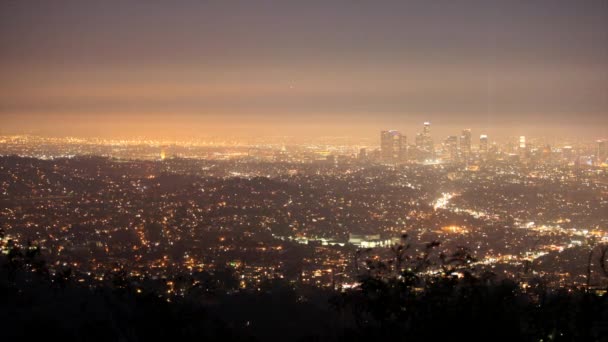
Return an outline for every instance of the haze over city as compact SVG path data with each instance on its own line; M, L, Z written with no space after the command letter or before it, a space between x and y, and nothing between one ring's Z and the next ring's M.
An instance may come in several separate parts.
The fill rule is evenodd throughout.
M169 2L77 1L46 2L32 1L3 1L0 5L0 133L20 133L110 137L138 135L152 137L227 135L239 136L270 135L371 137L380 129L400 129L410 137L422 122L431 121L440 136L466 127L498 136L534 135L580 137L605 137L608 124L608 4L600 0L577 2L560 0L524 2L496 1L411 1L306 3L273 1L240 1L232 3L187 0L176 5Z
M9 341L350 341L608 341L608 0L268 1L0 0L0 336Z

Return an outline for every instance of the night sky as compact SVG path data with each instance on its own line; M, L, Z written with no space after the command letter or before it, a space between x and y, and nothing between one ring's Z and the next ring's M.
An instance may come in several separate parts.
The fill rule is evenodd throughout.
M400 129L410 136L427 120L432 122L435 134L456 134L468 127L498 136L511 134L593 136L608 136L608 0L444 1L160 1L6 1L0 1L0 133L25 133L115 136L139 134L151 136L208 135L334 135L375 136L380 129Z

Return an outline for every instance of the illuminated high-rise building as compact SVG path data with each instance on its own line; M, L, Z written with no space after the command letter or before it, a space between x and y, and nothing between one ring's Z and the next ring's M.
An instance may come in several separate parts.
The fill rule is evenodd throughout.
M574 155L574 150L572 146L564 146L562 149L562 157L567 161L571 161Z
M423 144L423 149L424 149L432 155L433 155L434 151L434 146L430 130L431 126L430 122L424 122L423 130L422 134Z
M466 129L462 131L462 134L460 138L460 149L462 154L465 159L468 159L470 155L471 151L471 131L470 129Z
M429 137L430 135L430 122L424 122L423 130L423 134L425 137Z
M381 131L381 156L383 161L390 162L394 162L399 161L404 159L406 154L406 137L402 135L399 131L393 130L386 131Z
M455 161L458 160L458 136L448 136L445 141L445 148L448 153L449 157L451 161Z
M481 136L480 134L479 146L479 150L480 154L486 155L488 152L488 136L484 134L482 134Z
M527 152L526 137L524 136L520 136L519 139L519 147L518 151L520 156L521 161L527 157Z

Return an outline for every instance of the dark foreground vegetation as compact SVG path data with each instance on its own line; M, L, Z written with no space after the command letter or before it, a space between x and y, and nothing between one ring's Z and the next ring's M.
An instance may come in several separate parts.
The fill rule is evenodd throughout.
M3 341L27 340L68 341L374 341L500 340L521 341L608 341L608 297L586 289L569 288L551 289L544 286L542 279L527 279L520 282L499 279L493 274L476 275L468 266L472 258L462 249L449 256L441 255L441 271L421 277L431 263L427 253L439 243L430 243L422 256L408 257L404 246L393 248L395 258L388 261L368 260L358 288L346 291L326 290L287 283L280 280L267 282L255 290L239 290L229 271L201 272L171 280L175 286L184 286L183 295L169 296L163 293L167 280L134 280L119 272L108 276L108 281L93 285L79 282L68 268L48 270L38 248L31 246L23 250L5 246L0 262L0 333Z

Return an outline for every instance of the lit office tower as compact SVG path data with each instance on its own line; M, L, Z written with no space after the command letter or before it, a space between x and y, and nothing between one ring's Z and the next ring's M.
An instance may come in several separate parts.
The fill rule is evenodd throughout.
M597 142L598 144L597 155L600 162L605 162L608 157L608 140L598 140Z
M387 131L381 131L381 156L383 161L392 162L398 161L404 159L406 150L406 137L402 135L399 131L391 130Z
M525 136L520 136L519 139L519 149L518 151L521 159L523 160L526 156L526 140Z
M481 136L480 134L479 146L479 150L480 154L487 154L488 150L488 136L484 134L482 134Z
M429 152L433 153L434 151L434 146L430 131L430 122L424 122L423 131L422 135L424 148L425 149Z
M430 136L430 122L424 122L423 133L424 136L426 137Z
M466 129L462 131L462 134L460 138L460 147L462 155L466 158L470 157L471 147L471 131L470 129Z
M448 136L445 141L445 146L446 150L449 154L449 157L451 161L456 161L458 158L458 137L456 136Z
M572 158L574 154L573 147L571 146L564 146L562 149L562 154L564 159L568 161L570 161Z

